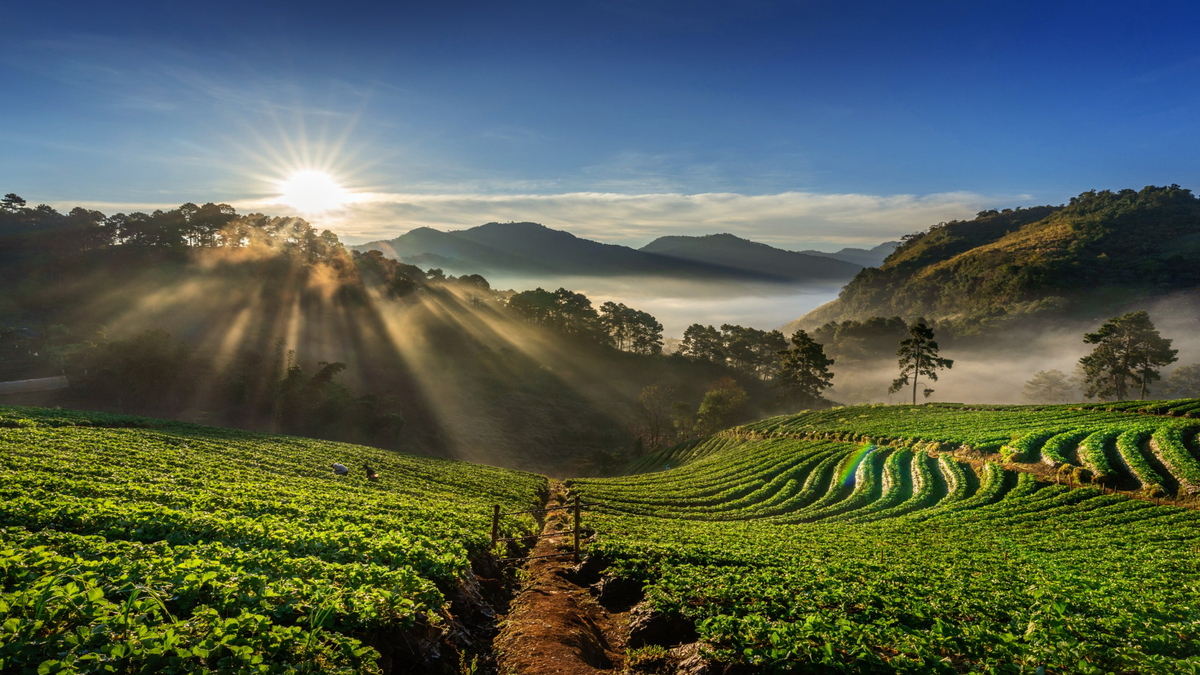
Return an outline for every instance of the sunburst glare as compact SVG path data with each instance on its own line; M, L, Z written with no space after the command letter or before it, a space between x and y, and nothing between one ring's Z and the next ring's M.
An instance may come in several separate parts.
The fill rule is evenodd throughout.
M318 213L336 209L346 204L351 199L351 194L339 184L337 180L328 173L316 170L302 170L294 173L280 184L279 201L306 213Z

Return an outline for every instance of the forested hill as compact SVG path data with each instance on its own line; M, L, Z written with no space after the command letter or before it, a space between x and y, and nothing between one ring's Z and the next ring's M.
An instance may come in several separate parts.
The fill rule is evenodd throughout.
M1052 312L1059 316L1109 311L1134 301L1199 286L1200 270L1194 263L1200 253L1200 201L1188 190L1174 185L1133 190L1085 192L1064 205L985 211L972 220L943 223L907 237L880 267L864 269L845 287L837 299L793 322L795 327L814 327L832 321L898 315L969 323Z

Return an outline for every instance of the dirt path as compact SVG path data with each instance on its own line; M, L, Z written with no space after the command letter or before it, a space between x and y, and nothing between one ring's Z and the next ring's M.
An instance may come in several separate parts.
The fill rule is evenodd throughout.
M493 643L500 675L591 675L599 673L619 673L623 671L628 614L610 613L596 601L588 587L576 582L575 565L570 556L534 559L524 564L525 582L502 622L501 632ZM546 555L570 549L571 535L540 540L531 552L531 556ZM549 512L542 534L571 530L572 525L566 511ZM552 488L550 506L566 502L566 494L560 483Z

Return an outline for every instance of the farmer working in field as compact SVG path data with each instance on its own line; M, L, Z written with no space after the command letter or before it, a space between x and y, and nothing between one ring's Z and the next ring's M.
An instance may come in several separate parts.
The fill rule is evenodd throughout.
M364 465L365 470L368 480L373 481L379 481L379 475L368 465Z
M349 473L349 469L345 466L339 463L331 463L331 467L336 475L346 475Z

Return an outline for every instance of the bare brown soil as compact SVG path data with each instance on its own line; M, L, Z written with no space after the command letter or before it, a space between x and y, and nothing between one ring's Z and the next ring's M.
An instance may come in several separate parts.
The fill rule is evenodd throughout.
M597 601L588 587L572 580L578 576L578 570L570 555L560 557L532 559L524 567L525 579L518 596L511 604L494 644L498 672L502 675L592 675L600 673L621 673L624 669L626 638L630 614L610 612ZM540 540L530 552L531 556L548 555L570 549L571 535ZM543 534L571 530L572 523L565 512L552 512L543 529ZM566 501L562 486L555 486L550 505Z

